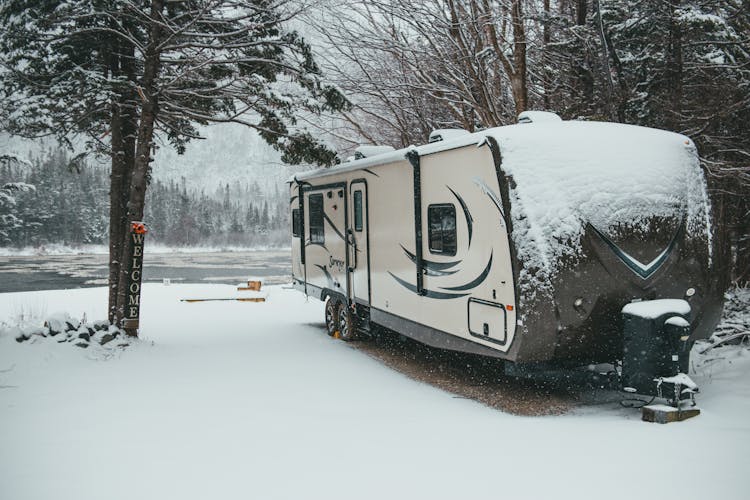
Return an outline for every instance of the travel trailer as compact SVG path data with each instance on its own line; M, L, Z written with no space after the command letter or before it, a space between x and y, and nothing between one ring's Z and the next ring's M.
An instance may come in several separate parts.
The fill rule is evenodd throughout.
M367 156L332 167L298 174L290 182L293 280L297 289L326 302L325 316L328 333L349 340L384 327L431 346L504 359L516 367L563 367L612 362L621 367L624 383L641 393L648 393L654 377L686 372L691 343L710 335L720 316L723 297L715 282L709 199L696 148L688 137L660 130L603 122L563 121L552 113L526 112L517 124L474 132L440 131L429 144Z

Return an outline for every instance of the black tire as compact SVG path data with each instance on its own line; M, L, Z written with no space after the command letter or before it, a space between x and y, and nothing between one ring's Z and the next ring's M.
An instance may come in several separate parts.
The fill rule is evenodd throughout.
M329 336L336 337L339 326L339 301L332 297L328 297L325 306L325 317L326 329Z
M357 340L358 336L356 328L356 318L352 311L344 302L339 305L338 316L338 328L339 338L345 341Z

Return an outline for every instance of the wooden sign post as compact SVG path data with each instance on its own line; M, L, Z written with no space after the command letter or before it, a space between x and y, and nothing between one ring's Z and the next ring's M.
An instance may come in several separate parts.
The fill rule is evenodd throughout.
M131 223L130 230L131 245L130 246L130 257L128 262L129 270L128 276L127 299L124 318L122 324L126 332L130 336L137 336L139 325L140 301L142 277L143 257L143 249L144 241L147 230L144 223L139 221L135 221Z

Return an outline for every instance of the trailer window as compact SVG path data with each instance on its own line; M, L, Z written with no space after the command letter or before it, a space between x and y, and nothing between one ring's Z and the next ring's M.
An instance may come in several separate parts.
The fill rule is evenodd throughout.
M310 239L311 243L324 244L324 219L323 198L323 194L315 194L309 196L309 207Z
M362 190L356 190L353 195L354 201L354 221L355 231L361 232L363 229L362 201Z
M430 252L437 254L455 255L457 246L456 223L456 214L455 207L451 204L438 204L428 206L428 213L429 235L428 239Z
M302 232L300 213L300 209L292 209L292 231L293 237L300 237Z

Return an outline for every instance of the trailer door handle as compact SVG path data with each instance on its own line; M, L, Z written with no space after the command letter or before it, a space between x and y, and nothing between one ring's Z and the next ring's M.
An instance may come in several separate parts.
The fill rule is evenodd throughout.
M351 260L353 263L353 265L349 267L349 271L352 273L357 266L357 246L353 231L350 227L347 231L347 237L348 243L352 249L352 253Z

